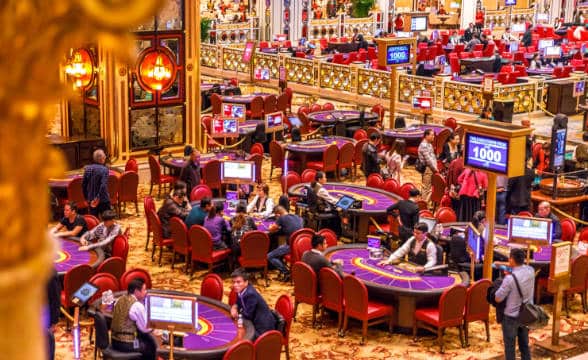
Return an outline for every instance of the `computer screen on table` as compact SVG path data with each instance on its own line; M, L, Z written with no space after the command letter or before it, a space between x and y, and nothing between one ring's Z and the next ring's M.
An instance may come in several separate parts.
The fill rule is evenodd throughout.
M266 131L269 132L281 131L284 127L284 113L280 111L278 112L271 113L265 115L265 119Z
M413 31L426 31L428 26L428 17L426 16L414 16L412 17L411 18L411 26L410 30Z
M547 57L553 58L557 58L561 57L561 47L559 46L549 46L544 49L544 56Z
M466 228L466 239L468 248L472 252L473 256L476 261L481 261L484 254L484 243L481 235L475 227L470 223Z
M175 331L194 331L195 325L197 321L197 306L195 298L164 294L147 294L145 302L147 312L148 322L151 327L158 328L165 328L173 324Z
M222 116L226 118L237 118L242 121L244 121L246 117L246 107L244 104L228 103L223 103L222 106Z
M224 118L216 117L218 118L213 118L212 123L212 137L239 137L239 120L236 118Z
M541 218L535 218L519 216L511 216L508 220L508 236L511 242L543 244L546 245L551 244L552 240L552 223L551 219Z
M232 161L226 160L221 162L221 181L225 183L253 183L256 181L255 162L253 161Z
M353 204L355 200L352 197L344 195L340 197L336 204L336 207L340 208L343 210L348 210Z
M72 301L79 306L84 305L98 291L98 287L93 284L89 282L85 282L80 288L76 290L72 297Z

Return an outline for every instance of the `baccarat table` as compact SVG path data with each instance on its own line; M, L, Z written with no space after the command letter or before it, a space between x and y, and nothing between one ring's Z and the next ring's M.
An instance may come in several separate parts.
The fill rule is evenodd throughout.
M364 244L354 244L328 248L325 252L325 256L332 261L337 259L342 261L342 270L344 274L351 274L362 280L368 289L370 296L382 302L394 305L396 314L395 325L404 328L412 328L413 315L416 308L435 305L444 290L456 284L469 285L469 276L464 272L450 272L446 275L424 275L415 271L413 265L407 263L379 266L378 262L382 259L370 259L368 250Z
M305 169L307 161L314 160L321 160L323 152L326 150L329 145L335 144L340 150L343 145L350 143L354 145L357 141L351 138L336 136L326 136L319 139L314 139L297 142L287 143L283 147L289 152L290 156L289 158L298 160L300 163L301 169Z
M429 124L418 124L420 125L411 126L401 129L385 129L380 131L383 138L396 139L402 139L408 143L416 141L419 142L421 141L424 135L424 131L428 129L432 129L437 136L445 127L441 125Z
M196 327L197 333L186 333L183 342L183 347L174 347L174 358L183 359L199 359L203 360L222 359L225 352L239 340L252 340L254 333L253 325L249 320L245 320L242 328L238 328L236 320L231 319L229 305L220 302L209 298L188 293L163 290L149 290L148 294L169 294L186 297L193 297L197 299L197 309L198 319ZM101 299L97 299L91 306L90 314L100 310L108 320L112 318L112 306L106 307L101 305ZM162 345L157 348L158 355L164 358L169 358L169 345ZM125 292L117 292L114 297L120 297Z
M98 248L87 251L81 251L77 249L81 246L77 239L73 238L59 238L59 249L55 255L54 264L56 270L61 277L69 270L75 266L82 264L87 264L95 268L97 268L99 264L103 262L104 256L102 249Z
M234 151L223 151L219 152L215 152L203 154L200 155L200 165L201 169L205 167L212 160L240 160L244 158L242 155ZM161 165L162 165L169 169L172 174L179 176L180 171L185 165L186 161L184 158L166 157L161 157L160 160Z

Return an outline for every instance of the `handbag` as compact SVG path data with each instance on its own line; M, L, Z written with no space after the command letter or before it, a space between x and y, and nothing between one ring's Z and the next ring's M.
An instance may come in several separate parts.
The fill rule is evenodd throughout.
M534 329L541 328L547 325L549 320L549 317L542 308L541 306L529 303L522 300L520 307L519 314L517 320L520 324L530 329ZM515 275L511 274L515 282L520 298L523 299L522 291Z
M416 171L422 174L424 174L426 170L427 166L427 164L426 163L421 161L419 156L416 160L415 167Z

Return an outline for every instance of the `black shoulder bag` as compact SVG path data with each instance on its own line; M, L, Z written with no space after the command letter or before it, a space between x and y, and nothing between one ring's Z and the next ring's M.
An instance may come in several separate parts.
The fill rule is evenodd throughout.
M517 279L515 275L511 274L515 282L521 301L520 309L517 321L522 325L530 329L534 329L541 328L547 325L549 317L542 308L541 306L525 302Z

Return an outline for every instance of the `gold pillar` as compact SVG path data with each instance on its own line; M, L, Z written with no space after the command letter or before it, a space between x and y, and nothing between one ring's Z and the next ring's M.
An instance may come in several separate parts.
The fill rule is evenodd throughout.
M201 107L200 76L200 42L201 32L200 23L201 19L200 14L200 0L185 2L186 41L186 121L187 143L192 143L198 148L202 150L204 142L201 127Z
M3 225L0 229L0 343L3 359L46 359L45 335L41 325L41 310L45 299L46 279L52 264L54 250L46 237L48 216L47 178L59 175L64 169L62 158L46 141L47 123L55 114L55 106L66 94L66 86L60 81L59 66L69 48L91 41L98 41L108 47L119 48L129 44L123 40L129 26L155 13L158 7L158 1L152 0L109 1L99 0L62 0L57 2L37 0L5 0L0 3L0 22L2 26L0 56L0 106L3 110L0 121L0 206L0 220ZM34 221L30 220L34 211Z

